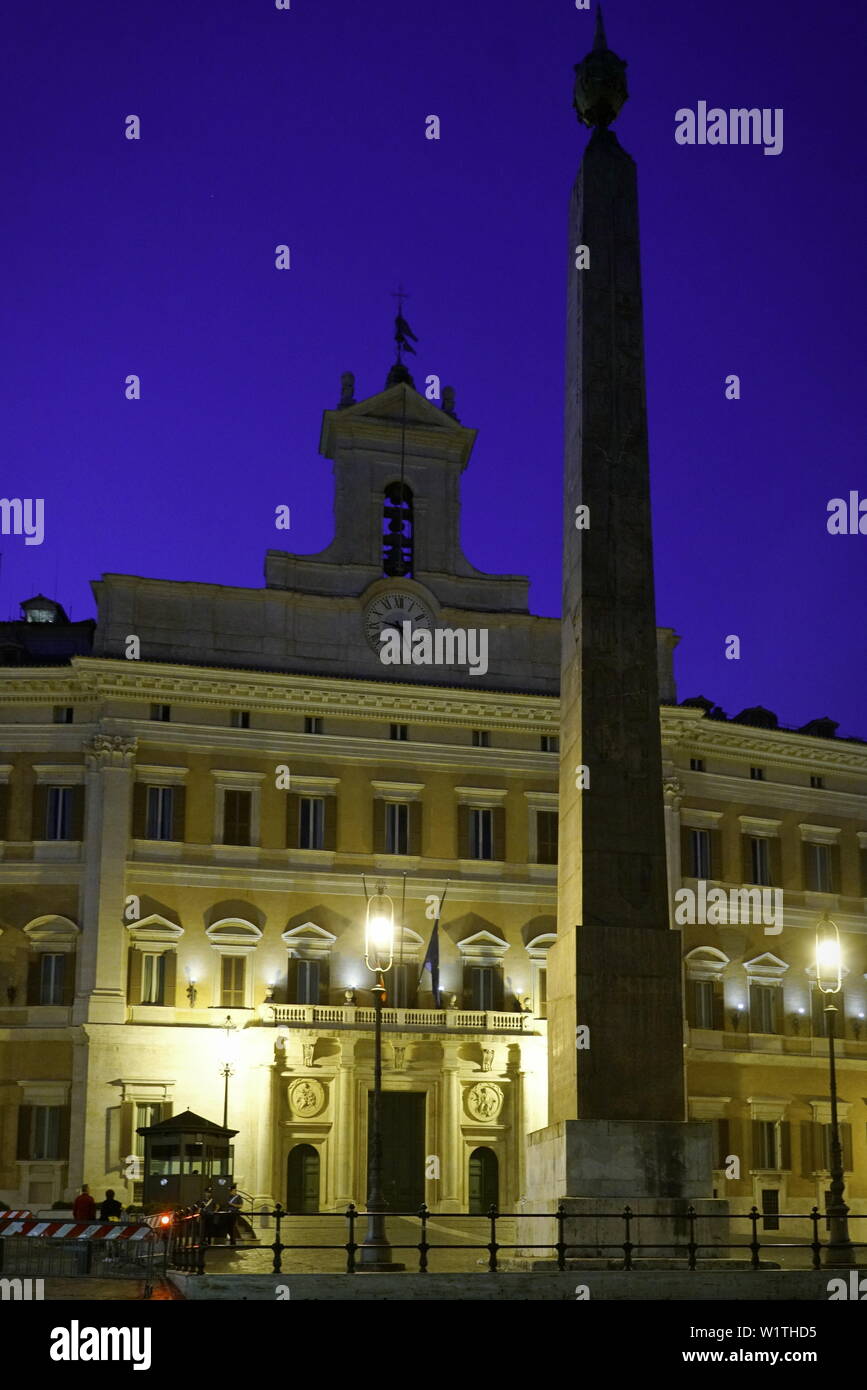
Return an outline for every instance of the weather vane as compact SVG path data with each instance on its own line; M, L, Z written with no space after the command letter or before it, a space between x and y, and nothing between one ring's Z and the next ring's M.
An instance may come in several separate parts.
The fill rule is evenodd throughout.
M395 341L397 348L397 361L402 364L402 353L407 352L415 356L415 350L411 344L418 341L417 337L403 315L403 303L405 298L410 297L400 284L398 290L392 294L398 301L397 315L395 321Z

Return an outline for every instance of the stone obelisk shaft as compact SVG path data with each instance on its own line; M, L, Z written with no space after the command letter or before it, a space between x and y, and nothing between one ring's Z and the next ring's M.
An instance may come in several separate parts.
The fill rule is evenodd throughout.
M680 936L669 929L664 832L636 169L612 132L600 126L589 142L573 189L570 222L565 438L565 487L558 939L549 963L550 1119L683 1120L684 1112ZM589 507L588 528L575 529L577 507ZM576 1046L576 1027L587 1027L586 1046ZM589 266L578 268L581 246L589 252Z

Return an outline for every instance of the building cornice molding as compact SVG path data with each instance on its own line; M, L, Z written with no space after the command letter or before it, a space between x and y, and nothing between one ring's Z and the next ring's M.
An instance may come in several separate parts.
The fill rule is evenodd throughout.
M738 818L742 833L759 838L774 838L779 837L783 822L778 819L762 818L740 814Z
M713 801L771 807L778 811L817 813L817 796L822 798L822 812L843 819L863 818L867 812L867 784L864 793L822 790L818 791L809 787L769 780L757 781L733 775L683 771L687 797ZM853 769L866 774L867 769Z
M6 677L0 690L0 704L73 702L78 699L197 704L226 710L242 707L251 711L319 716L338 713L345 718L382 719L388 715L390 722L445 724L536 732L559 733L559 701L557 695L527 694L450 687L446 688L297 673L281 673L114 660L101 657L73 657L69 666Z
M867 774L867 744L855 744L783 730L758 729L747 725L708 719L703 711L669 706L661 706L662 743L667 746L680 746L688 756L708 756L713 754L749 765L760 763L763 759L777 766L817 773L845 770ZM705 778L709 774L695 774Z
M406 899L423 901L432 894L441 894L444 880L450 877L449 901L499 903L536 907L537 911L554 908L556 903L556 882L487 880L482 878L458 878L448 874L446 865L428 865L423 866L419 877L406 880ZM368 857L361 861L355 856L346 855L354 861L352 871L319 871L299 868L288 861L288 850L286 867L265 868L254 866L248 870L255 878L255 892L293 893L302 895L331 894L337 896L363 897L361 873L381 877L385 876ZM127 877L137 885L185 886L229 890L237 887L238 871L233 866L165 863L146 864L136 861L128 864ZM32 865L22 864L20 868L32 870Z
M165 764L152 764L136 763L134 769L136 781L146 782L151 785L182 785L190 774L190 767Z

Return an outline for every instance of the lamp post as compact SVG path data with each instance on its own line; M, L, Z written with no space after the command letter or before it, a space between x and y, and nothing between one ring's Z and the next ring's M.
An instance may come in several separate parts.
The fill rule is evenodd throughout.
M823 1264L828 1267L852 1267L856 1261L848 1230L848 1207L844 1200L844 1179L842 1149L838 1120L835 1048L835 1033L837 1006L829 1001L825 1006L829 1052L831 1112L830 1197L827 1207L829 1222L829 1240L824 1249ZM825 913L816 931L816 974L818 989L830 999L840 991L842 982L840 941L838 927Z
M366 1234L360 1248L360 1270L365 1271L402 1270L405 1266L391 1261L391 1249L387 1238L384 1212L388 1209L382 1191L382 1014L386 993L383 976L392 967L394 940L394 908L392 899L385 893L383 884L379 884L375 893L367 902L365 937L365 964L378 977L373 988L375 1013L374 1056L374 1083L367 1188L368 1221Z
M231 1015L227 1014L224 1029L226 1036L223 1064L220 1069L220 1074L224 1079L223 1128L227 1129L228 1107L228 1090L229 1078L234 1074L236 1057L236 1028L232 1020Z

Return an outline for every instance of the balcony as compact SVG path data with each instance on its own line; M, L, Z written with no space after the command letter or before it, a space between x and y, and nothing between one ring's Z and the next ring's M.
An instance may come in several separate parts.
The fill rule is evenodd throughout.
M827 1060L829 1047L827 1038L808 1035L757 1033L745 1031L703 1029L688 1025L687 1034L689 1047L696 1053L708 1051L746 1052L784 1055L788 1057L821 1058ZM838 1059L867 1061L867 1040L837 1037L835 1051Z
M524 1012L474 1011L439 1009L384 1008L382 1025L387 1028L411 1030L465 1031L475 1033L544 1033L544 1021ZM298 1027L327 1025L336 1027L373 1028L375 1021L375 1009L369 1006L284 1004L261 1004L258 1010L260 1020L265 1023Z

